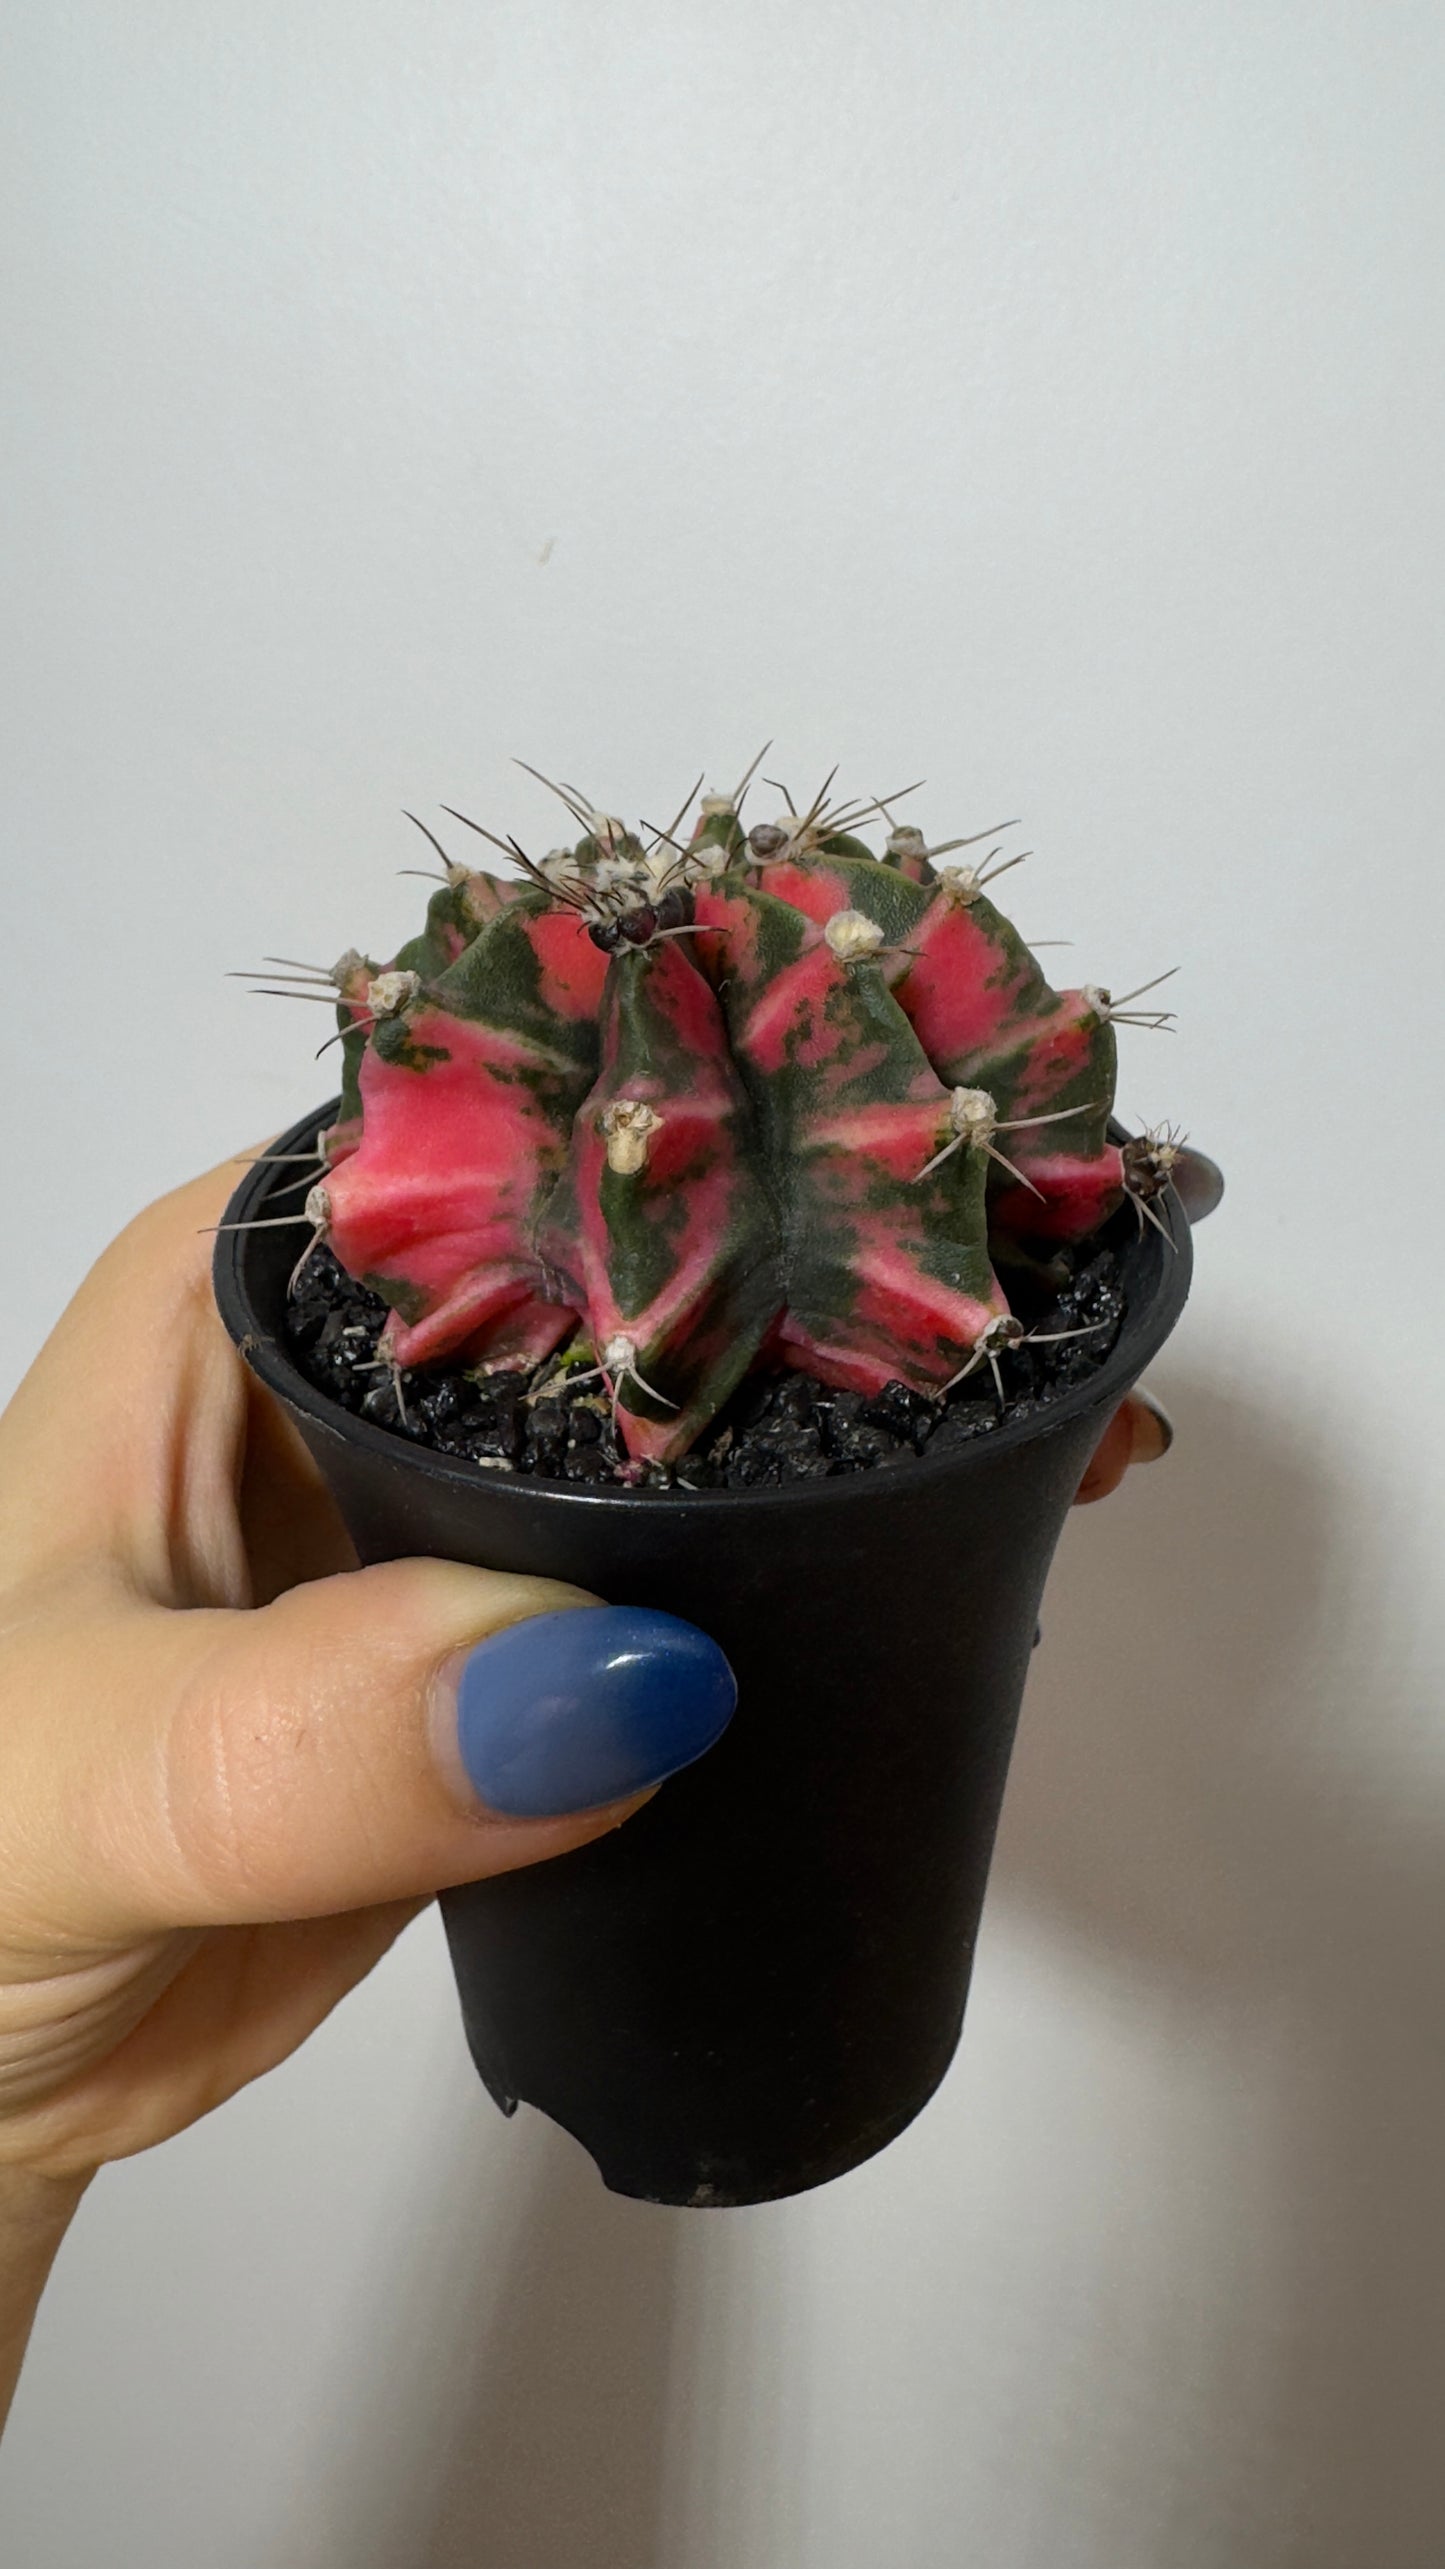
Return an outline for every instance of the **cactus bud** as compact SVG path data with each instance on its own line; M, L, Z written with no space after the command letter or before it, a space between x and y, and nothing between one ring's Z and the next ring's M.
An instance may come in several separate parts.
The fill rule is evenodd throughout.
M735 860L731 848L723 840L698 838L694 840L688 851L689 869L710 876L718 876L728 870Z
M659 932L693 923L693 903L691 893L683 883L673 883L664 890L655 905L656 919Z
M1170 1126L1149 1129L1124 1144L1121 1154L1125 1183L1131 1194L1150 1200L1162 1193L1170 1183L1183 1147L1182 1138Z
M766 861L780 854L790 843L790 831L776 823L758 823L747 832L747 845L754 858L760 861Z
M1141 1234L1145 1220L1161 1233L1172 1250L1176 1246L1168 1222L1162 1218L1159 1201L1171 1186L1184 1146L1184 1135L1176 1128L1166 1124L1149 1128L1123 1145L1120 1158L1124 1186L1138 1216Z
M416 999L421 989L421 977L416 971L389 969L372 978L366 987L366 1004L372 1015L379 1019L394 1018Z
M839 960L848 963L863 961L875 956L884 942L884 931L878 923L858 910L848 909L836 913L827 923L824 932L829 949Z
M949 1119L952 1132L968 1143L986 1146L992 1142L998 1129L997 1109L992 1095L985 1089L960 1086L952 1090L949 1103Z
M1015 1348L1024 1342L1026 1334L1023 1325L1013 1314L1002 1314L987 1323L976 1344L985 1355Z
M635 1175L646 1167L653 1137L665 1121L646 1101L623 1097L614 1100L599 1117L599 1129L607 1141L606 1157L609 1169L619 1175Z
M1086 1010L1098 1023L1140 1025L1158 1029L1173 1023L1172 1012L1160 1009L1136 1010L1132 1004L1172 977L1179 970L1176 966L1117 998L1108 989L1096 984L1085 985L1080 996Z

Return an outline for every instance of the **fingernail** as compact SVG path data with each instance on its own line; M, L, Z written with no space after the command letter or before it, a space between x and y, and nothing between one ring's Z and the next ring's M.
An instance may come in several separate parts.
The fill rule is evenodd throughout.
M1131 1396L1136 1411L1143 1414L1136 1419L1130 1451L1130 1462L1146 1463L1162 1458L1172 1446L1175 1434L1174 1423L1167 1412L1151 1393L1136 1387Z
M1172 1186L1191 1223L1196 1224L1216 1210L1226 1189L1222 1170L1208 1155L1192 1146L1185 1146L1180 1152L1172 1173Z
M737 1703L736 1681L723 1651L700 1628L666 1613L643 1608L601 1606L556 1612L524 1620L478 1643L449 1672L455 1688L455 1734L463 1768L474 1792L490 1810L511 1817L557 1816L609 1804L656 1784L700 1757L724 1731Z

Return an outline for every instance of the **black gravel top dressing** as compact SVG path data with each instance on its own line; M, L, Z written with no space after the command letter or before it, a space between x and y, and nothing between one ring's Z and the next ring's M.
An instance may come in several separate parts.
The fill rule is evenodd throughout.
M287 1332L296 1363L314 1384L347 1409L385 1428L489 1471L556 1481L684 1490L763 1487L904 1464L926 1450L945 1450L1041 1409L1097 1370L1113 1347L1125 1309L1114 1250L1099 1236L1052 1259L1047 1274L1008 1272L1010 1306L1036 1339L999 1354L1003 1407L986 1363L940 1402L893 1381L875 1396L836 1390L794 1370L749 1376L692 1451L671 1468L630 1463L613 1429L610 1398L596 1377L573 1386L555 1356L529 1374L474 1376L458 1363L440 1362L402 1372L400 1409L392 1375L377 1365L376 1345L388 1311L381 1299L349 1277L327 1249L317 1248L289 1296ZM1051 1335L1092 1325L1090 1335L1050 1341Z

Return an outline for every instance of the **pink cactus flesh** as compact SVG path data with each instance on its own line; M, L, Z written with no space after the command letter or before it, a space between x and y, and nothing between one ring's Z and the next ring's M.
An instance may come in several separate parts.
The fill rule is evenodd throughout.
M769 893L821 922L855 908L881 926L885 940L877 959L926 1056L948 1087L982 1088L993 1096L1000 1120L1017 1125L1002 1148L1030 1182L1022 1188L995 1162L989 1219L1007 1233L1066 1240L1083 1237L1114 1211L1122 1195L1121 1162L1106 1137L1116 1078L1115 1037L1083 993L1054 994L1022 939L973 882L971 870L946 871L927 885L874 861L824 855L810 861L781 860L762 875Z
M392 1304L385 1351L402 1365L465 1348L485 1362L495 1338L506 1362L532 1361L549 1325L534 1317L518 1345L520 1307L558 1302L537 1250L539 1216L565 1161L574 1116L590 1084L597 1055L596 1017L606 964L572 917L520 902L503 911L405 1013L375 1026L360 1070L361 1141L327 1180L330 1243L343 1264ZM576 1316L563 1303L550 1343L555 1344Z
M756 1165L751 1114L718 1001L680 942L659 942L611 960L603 1005L600 1076L575 1117L567 1172L553 1197L541 1236L542 1253L581 1309L633 1456L666 1463L685 1451L739 1382L781 1311L782 1289L774 1208Z

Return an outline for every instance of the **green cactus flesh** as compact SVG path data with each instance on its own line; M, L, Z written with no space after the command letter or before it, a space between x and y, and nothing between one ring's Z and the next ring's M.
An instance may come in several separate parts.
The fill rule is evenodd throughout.
M920 832L893 830L884 860L850 832L790 817L745 836L734 797L705 797L688 847L594 816L573 848L516 880L450 868L421 932L383 971L353 954L334 973L344 1064L342 1106L326 1142L325 1235L342 1264L392 1305L380 1353L398 1367L461 1353L479 1367L531 1368L567 1340L594 1369L635 1461L667 1464L689 1450L752 1366L783 1362L845 1389L943 1391L1007 1307L993 1259L1090 1234L1122 1201L1123 1165L1108 1137L1116 1043L1103 993L1055 990L971 870L934 866Z
M723 990L733 1048L754 1102L759 1154L782 1221L785 1306L776 1343L785 1360L843 1387L874 1390L897 1378L920 1390L937 1388L957 1372L987 1320L1005 1309L988 1260L982 1155L955 1152L928 1178L920 1175L950 1137L950 1100L873 959L840 960L813 918L767 891L700 892L695 905L713 955L725 954Z
M678 940L620 953L610 964L602 1001L601 1071L574 1119L567 1168L552 1197L540 1237L543 1256L580 1312L625 1417L633 1455L660 1460L685 1450L735 1388L781 1315L783 1292L775 1207L758 1163L753 1117L718 1000Z

